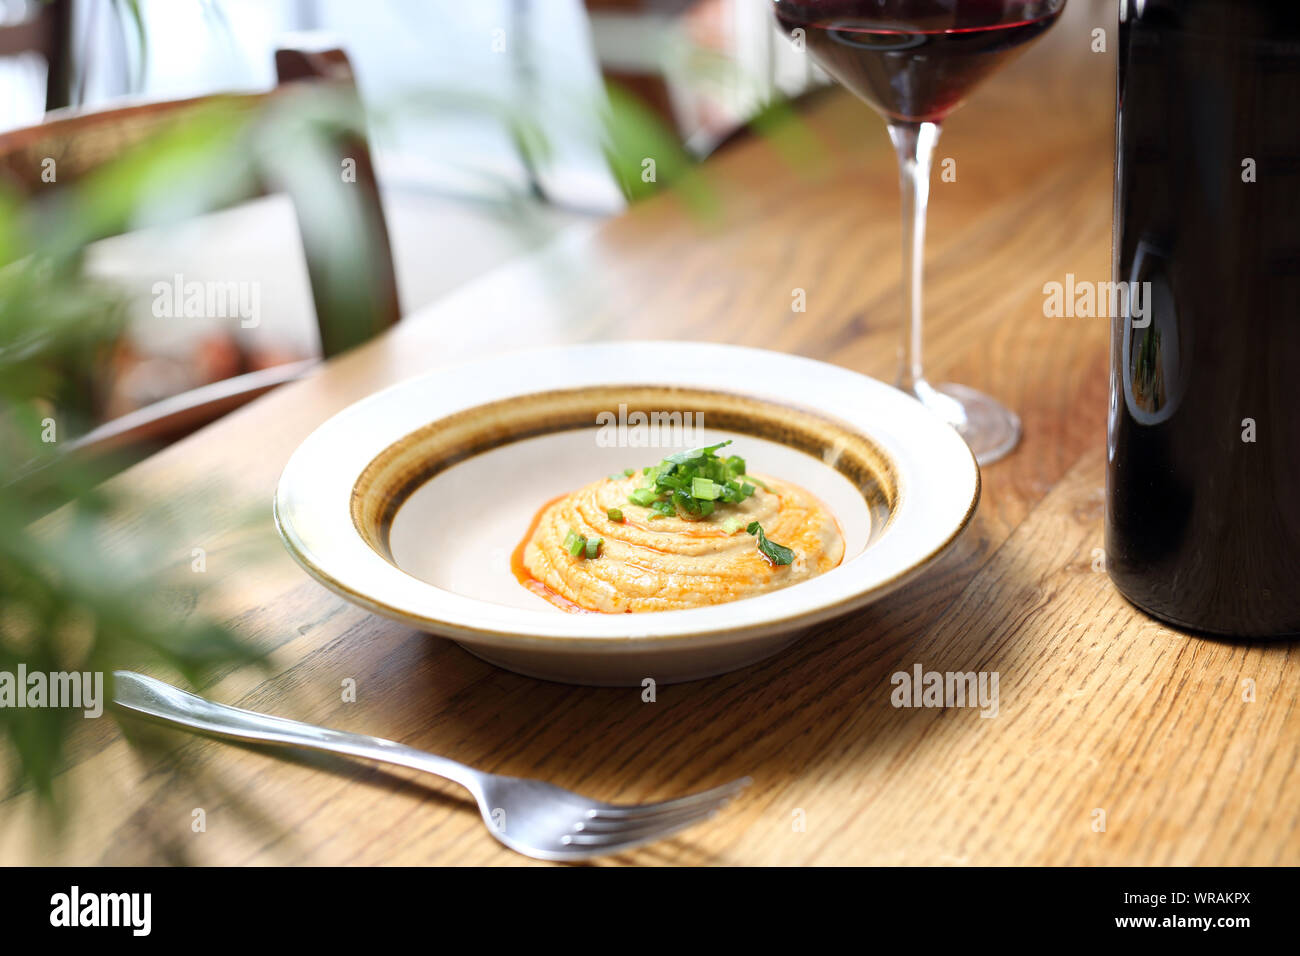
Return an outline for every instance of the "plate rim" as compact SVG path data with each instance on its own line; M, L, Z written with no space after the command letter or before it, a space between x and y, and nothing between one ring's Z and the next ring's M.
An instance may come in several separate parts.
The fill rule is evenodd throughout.
M890 593L929 567L968 527L981 497L981 473L972 453L957 433L910 396L878 380L829 363L790 354L742 346L662 340L592 343L511 350L441 368L394 383L345 407L320 424L292 453L277 484L272 511L277 530L289 554L311 577L345 599L375 614L466 643L497 647L581 651L643 651L652 646L708 647L813 625L850 612ZM905 440L865 427L853 414L871 418L871 410L825 408L824 414L865 436L888 456L898 478L898 518L917 513L915 467L908 457L919 448L968 468L967 475L947 476L947 484L965 477L960 507L954 493L943 536L886 576L877 575L865 587L840 588L837 600L813 599L810 590L827 575L741 601L650 614L576 616L499 605L452 592L412 576L374 551L353 524L350 493L330 502L330 490L304 479L304 471L336 432L392 402L395 396L490 369L553 367L557 356L580 368L602 370L592 379L577 384L625 385L603 369L629 363L647 365L647 352L660 352L665 357L691 358L713 376L719 368L748 367L754 363L781 366L835 380L838 388L901 410L910 423ZM374 457L392 442L370 435L372 453L354 447L326 483L351 489ZM479 606L507 619L549 621L548 628L476 626L455 610ZM770 392L720 384L716 378L691 378L689 369L684 379L673 377L657 384L710 388L781 404ZM502 377L500 387L486 390L498 399L556 387L555 380L530 386ZM482 395L463 402L451 401L423 416L423 423L493 400ZM338 513L324 516L325 531L304 528L303 509L333 504ZM347 558L363 562L368 579L390 586L378 594L348 573ZM854 560L859 560L899 534L898 522L894 527ZM751 609L761 603L774 614L756 616ZM388 570L361 558L357 545ZM334 541L336 554L327 546L341 532L352 541ZM409 606L411 596L424 597L423 607ZM737 621L725 623L727 609Z

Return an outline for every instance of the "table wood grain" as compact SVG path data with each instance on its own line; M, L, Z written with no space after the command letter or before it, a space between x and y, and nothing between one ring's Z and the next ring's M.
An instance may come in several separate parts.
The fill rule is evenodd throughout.
M488 666L454 645L358 611L315 584L277 547L268 509L276 478L295 445L337 409L394 381L464 358L532 344L630 338L679 338L740 343L802 354L892 380L900 319L897 177L882 125L866 108L838 92L814 100L802 117L816 157L792 163L789 141L757 139L732 146L704 167L718 205L710 219L668 194L470 284L385 336L136 466L116 483L138 499L104 549L128 543L146 510L176 514L175 553L159 555L161 597L176 606L221 616L270 654L271 670L238 669L205 690L224 702L388 737L490 770L543 778L607 800L649 801L751 775L755 784L715 821L609 862L639 864L1295 864L1300 862L1300 721L1293 645L1195 639L1143 616L1117 595L1101 568L1108 322L1043 317L1044 282L1109 277L1114 58L1089 50L1095 26L1116 40L1110 4L1072 1L1061 24L950 119L938 155L956 160L956 181L933 184L928 255L926 361L932 379L961 381L996 394L1022 415L1026 435L1014 455L984 470L983 498L971 529L928 575L877 605L823 627L784 654L730 675L661 689L652 704L638 690L572 687L536 681ZM0 860L10 862L290 864L527 864L488 837L472 805L453 784L316 757L297 759L161 732L162 752L126 741L109 721L90 722L77 738L63 782L79 802L62 842L34 823L30 799L21 793L0 804ZM894 708L890 676L919 664L931 670L998 673L1000 710ZM202 592L185 578L194 546L208 552ZM793 290L805 290L807 312L791 312ZM356 682L356 702L341 700L347 679Z

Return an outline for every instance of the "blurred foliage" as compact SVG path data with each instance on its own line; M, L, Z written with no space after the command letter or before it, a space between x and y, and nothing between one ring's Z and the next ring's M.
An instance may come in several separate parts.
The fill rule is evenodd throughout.
M253 193L260 182L275 182L293 190L319 183L325 161L332 181L338 181L337 160L325 147L343 129L360 130L356 103L307 88L253 109L247 99L219 99L180 118L119 158L73 182L26 199L11 189L0 190L0 672L103 672L107 696L113 669L159 663L197 686L219 672L260 659L255 648L217 622L179 614L167 606L169 576L185 573L184 589L199 587L189 572L190 546L159 502L129 502L120 487L98 483L102 471L85 464L68 443L92 424L94 371L121 333L128 314L122 294L85 274L84 250L91 241L138 226L169 222L224 205ZM0 726L9 746L10 789L32 788L57 824L67 811L56 781L68 739L83 716L76 709L0 707ZM339 223L340 245L348 240L351 210L345 189L311 197L318 214ZM346 285L358 259L340 254L340 282ZM130 533L117 533L124 516L130 516Z
M674 131L668 129L653 111L635 96L617 84L606 83L606 106L602 112L602 145L606 160L621 189L630 201L637 201L659 191L663 185L671 186L681 195L690 209L705 217L714 215L718 210L715 197L691 156L686 152Z
M306 84L271 98L215 97L107 164L74 181L28 196L0 185L0 672L103 672L105 696L110 696L112 670L158 663L198 686L220 672L260 660L255 648L219 622L176 615L159 599L168 570L186 574L186 588L198 588L188 573L189 550L160 502L132 501L66 447L95 423L98 370L125 327L129 312L122 292L90 277L84 267L86 247L101 238L135 228L179 221L267 190L287 192L339 238L329 294L349 303L359 330L369 325L368 302L355 296L367 263L356 201L339 183L338 137L368 135L356 96ZM653 112L623 89L610 85L605 103L576 103L582 121L595 119L610 168L630 200L670 187L698 214L713 215L717 199L696 162ZM32 789L57 823L67 815L57 776L80 710L0 707L0 730L9 747L10 792ZM535 119L510 104L466 91L422 91L417 98L421 111L489 116L501 124L527 164L537 168L552 152ZM793 163L817 153L787 107L773 102L761 113L755 128L772 138ZM123 29L134 34L141 76L148 39L136 0L115 0ZM654 159L654 177L645 176L647 158ZM368 121L383 123L383 114L372 109ZM47 441L52 421L57 441ZM129 533L115 533L129 519Z

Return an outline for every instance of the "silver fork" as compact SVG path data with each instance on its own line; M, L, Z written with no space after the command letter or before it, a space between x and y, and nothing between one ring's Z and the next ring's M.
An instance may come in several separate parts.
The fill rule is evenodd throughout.
M709 818L751 781L746 778L675 800L639 805L619 805L596 801L541 781L491 774L390 740L326 728L219 704L137 672L115 671L114 704L121 709L167 724L225 738L335 753L429 772L462 785L474 798L489 832L506 846L526 856L555 861L576 861L619 852L661 839Z

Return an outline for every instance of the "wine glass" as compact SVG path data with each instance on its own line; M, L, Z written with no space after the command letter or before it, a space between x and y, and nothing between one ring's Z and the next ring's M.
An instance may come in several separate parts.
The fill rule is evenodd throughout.
M884 116L899 161L902 202L904 328L898 385L957 428L982 465L999 459L1016 447L1021 431L1019 417L993 398L961 384L930 385L922 373L922 284L924 241L931 163L942 120L960 104L975 85L1052 26L1063 10L1066 0L773 0L777 23L829 74Z

